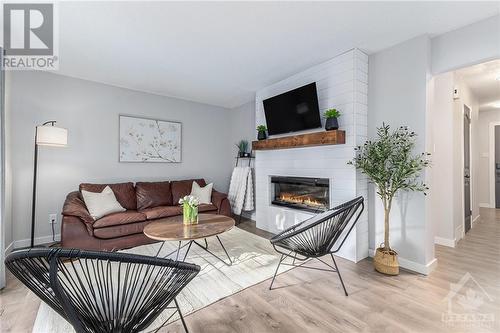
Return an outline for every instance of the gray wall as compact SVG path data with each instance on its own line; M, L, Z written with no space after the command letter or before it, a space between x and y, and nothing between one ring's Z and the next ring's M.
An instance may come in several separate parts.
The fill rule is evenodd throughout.
M432 52L431 65L433 74L437 74L456 69L469 65L475 64L500 58L500 15L496 15L486 19L432 38Z
M241 106L231 109L231 122L230 135L232 146L232 151L233 157L236 155L238 149L234 145L241 140L247 140L249 143L249 150L251 149L251 145L252 141L256 140L257 132L254 125L255 123L255 101L251 101L251 102L244 104ZM233 162L231 166L234 166L234 160Z
M427 84L429 68L430 42L428 36L421 36L369 56L368 111L368 136L372 138L376 136L376 128L384 122L394 128L406 125L418 134L416 152L426 151L426 112ZM432 240L427 233L433 234L427 229L425 196L421 193L410 193L400 192L391 213L391 246L399 253L402 266L424 272L428 262L434 258ZM383 207L372 186L369 192L369 231L370 249L375 249L383 240Z
M233 168L235 164L234 158L236 155L238 149L233 145L243 139L249 141L249 150L251 150L251 142L255 140L257 134L255 126L255 101L252 101L241 106L231 109L231 122L230 141L232 145L231 151L233 157L230 167ZM243 212L242 215L255 220L255 210L251 212ZM247 166L247 160L243 160L238 164L241 166ZM253 159L251 162L251 167L255 166Z
M25 246L29 237L33 163L33 138L35 126L47 120L57 120L59 125L69 129L68 148L40 147L37 213L37 237L51 235L48 213L60 213L66 194L77 189L80 182L108 182L175 179L202 177L215 184L216 190L227 191L231 169L229 160L233 157L231 134L231 111L227 109L119 88L82 80L41 72L11 72L6 76L9 95L7 110L9 116L8 127L12 129L10 136L12 179L12 194L13 238L18 246ZM119 114L135 115L182 122L182 163L118 163L118 118ZM59 219L55 233L59 233L60 223Z

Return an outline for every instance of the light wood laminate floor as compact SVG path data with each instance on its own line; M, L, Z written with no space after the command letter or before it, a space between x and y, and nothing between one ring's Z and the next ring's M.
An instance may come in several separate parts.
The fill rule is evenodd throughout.
M393 277L384 276L374 271L371 260L366 259L356 264L339 258L338 264L350 295L345 297L337 276L333 273L300 269L295 269L279 276L272 291L268 290L269 280L263 282L217 302L186 317L186 322L192 332L387 332L500 332L500 210L481 209L481 218L455 249L436 245L437 267L428 277L403 271L399 276ZM39 300L13 277L9 275L6 288L0 293L0 332L30 332L35 318ZM484 293L469 279L452 303L453 309L458 313L464 312L458 303L468 289L477 293L461 299L478 306L472 313L494 316L494 323L484 322L482 327L478 327L474 322L462 323L455 322L455 326L446 326L441 319L448 309L447 296L450 290L450 283L457 283L466 273L470 273L488 295ZM257 230L252 222L246 220L240 227L248 231L252 231L264 237L270 237L267 233ZM176 322L164 328L161 332L183 332L180 323Z

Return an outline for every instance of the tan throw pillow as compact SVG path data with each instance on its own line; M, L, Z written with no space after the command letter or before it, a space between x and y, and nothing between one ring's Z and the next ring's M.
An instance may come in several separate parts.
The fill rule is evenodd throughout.
M121 212L127 210L121 206L117 200L112 190L109 186L106 186L101 193L90 192L83 190L81 192L85 203L90 214L94 220L97 220L104 216L112 213Z
M196 181L193 181L191 193L191 195L197 197L201 205L202 204L211 204L211 199L213 186L213 182L209 184L204 187L200 187Z

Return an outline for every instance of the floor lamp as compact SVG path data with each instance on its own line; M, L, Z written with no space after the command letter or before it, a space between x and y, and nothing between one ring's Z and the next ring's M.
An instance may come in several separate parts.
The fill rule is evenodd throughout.
M32 212L31 235L31 240L30 247L34 247L35 224L36 202L36 194L37 174L38 152L38 147L41 146L64 147L67 145L67 138L68 132L66 128L55 127L56 121L48 121L36 127L35 132L34 164L33 185Z

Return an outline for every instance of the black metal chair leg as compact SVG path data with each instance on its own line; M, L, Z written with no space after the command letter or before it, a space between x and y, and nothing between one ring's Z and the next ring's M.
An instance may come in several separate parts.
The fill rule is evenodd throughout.
M228 259L230 263L230 265L232 265L232 261L231 258L228 253L223 244L218 235L216 235L216 237L225 253L228 258ZM208 249L208 245L207 243L207 247Z
M181 241L179 241L178 247L176 255L176 259L174 260L178 261L180 251L181 247Z
M178 314L179 312L180 319L181 321L183 326L186 333L189 333L189 331L186 324L183 316L177 301L174 297L174 301L177 308Z
M332 258L336 271L338 275L343 288L345 293L345 296L348 296L348 293L345 286L339 270L335 260L333 254L330 254Z
M190 250L191 246L193 242L194 241L190 241L187 249L184 256L183 261L185 261L188 254Z
M272 287L276 277L277 273L282 262L285 255L282 254L282 255L279 261L278 265L274 274L270 285L269 290L272 290Z
M160 247L157 252L155 257L158 257L160 253L160 252L162 249L165 243L166 242L162 242Z

